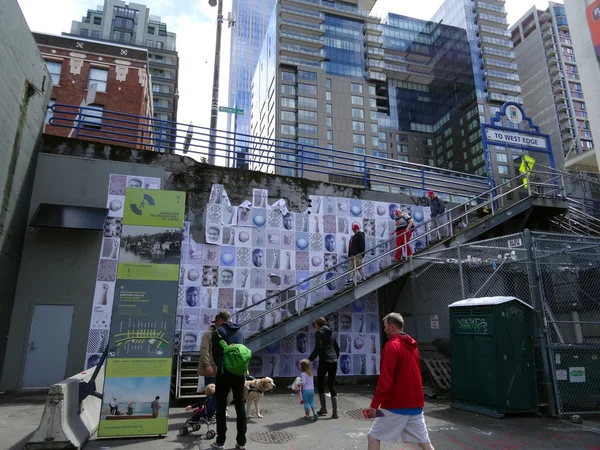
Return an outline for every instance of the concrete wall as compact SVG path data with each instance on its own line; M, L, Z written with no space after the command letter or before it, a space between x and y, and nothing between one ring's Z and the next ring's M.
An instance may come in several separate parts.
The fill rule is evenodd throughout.
M200 164L186 157L131 150L46 135L44 139L44 150L39 159L29 214L30 219L40 203L50 203L99 207L105 207L110 174L127 174L163 178L162 189L187 191L186 219L192 223L192 234L200 239L204 234L204 211L213 184L224 184L232 204L238 204L250 197L254 188L268 189L272 200L285 198L291 211L303 211L308 207L308 195L324 195L404 203L412 203L420 200L401 196L323 183L235 169L230 169ZM74 305L75 309L65 377L80 371L84 363L95 281L102 236L100 231L37 228L27 230L16 296L16 306L11 317L11 330L5 367L0 382L0 390L11 391L20 390L24 371L26 351L33 311L36 304Z
M45 114L51 91L51 79L16 0L3 0L0 4L0 58L2 69L0 73L0 153L0 195L1 199L0 220L0 271L1 275L0 288L0 369L3 361L20 262L33 176Z

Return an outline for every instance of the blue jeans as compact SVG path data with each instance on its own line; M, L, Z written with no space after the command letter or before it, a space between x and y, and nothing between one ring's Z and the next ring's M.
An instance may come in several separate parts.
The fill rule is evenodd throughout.
M314 413L316 414L316 410L317 411L314 399L314 389L303 389L302 392L302 398L304 402L304 407L306 414L309 414L310 409L312 408Z

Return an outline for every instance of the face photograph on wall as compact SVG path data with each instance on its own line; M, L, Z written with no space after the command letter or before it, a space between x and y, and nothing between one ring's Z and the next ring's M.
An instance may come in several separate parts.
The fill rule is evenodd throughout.
M306 354L309 352L309 341L308 334L306 333L297 333L296 336L296 349L297 353Z
M352 361L351 356L353 355L346 354L342 354L339 359L338 370L341 374L346 375L350 375L352 370Z
M199 347L198 336L196 332L192 331L186 331L184 330L182 334L181 345L183 351L188 352L198 351Z
M328 252L335 252L336 250L336 240L334 235L332 234L326 234L324 239L324 243L325 251Z
M211 244L215 244L219 243L220 238L221 234L221 230L219 226L217 225L211 225L207 227L206 234L206 242Z
M234 280L234 269L230 268L225 268L221 267L220 271L219 282L219 286L227 288L236 286L235 285Z
M191 286L186 289L185 294L185 298L186 306L192 308L198 307L199 306L200 298L200 291L199 287L195 286Z
M295 214L291 212L286 213L282 218L282 228L288 231L294 231L295 227Z
M143 186L143 179L142 177L138 177L130 176L128 179L127 184L127 188L142 188Z
M125 196L127 184L127 176L123 175L110 175L109 180L109 184L108 193L110 197L110 195L119 196Z

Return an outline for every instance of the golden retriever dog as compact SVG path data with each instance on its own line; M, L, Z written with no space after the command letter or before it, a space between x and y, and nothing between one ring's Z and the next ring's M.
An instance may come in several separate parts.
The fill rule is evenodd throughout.
M273 390L276 386L272 379L268 377L264 378L260 379L249 380L245 382L244 392L244 396L247 403L247 418L251 417L250 416L251 402L254 402L256 415L259 419L263 417L260 413L259 403L265 392Z

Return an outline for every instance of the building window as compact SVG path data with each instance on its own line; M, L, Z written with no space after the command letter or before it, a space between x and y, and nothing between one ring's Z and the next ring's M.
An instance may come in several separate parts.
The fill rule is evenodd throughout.
M408 136L406 135L401 134L397 134L396 137L398 142L407 142L408 140Z
M286 111L281 111L281 118L282 120L291 121L295 122L296 118L295 114L294 112Z
M100 31L98 30L92 30L91 33L91 37L94 38L100 38Z
M89 30L84 28L81 28L80 31L80 35L83 36L87 37L89 32Z
M290 125L282 124L281 127L281 133L284 134L292 136L295 136L296 134L296 129L294 125Z
M331 79L327 78L326 81L326 89L329 90L331 89Z
M153 26L148 26L147 31L148 34L153 34L151 35L155 34L155 27Z
M358 105L363 106L364 102L363 97L359 96L354 96L354 94L351 98L351 101L352 105Z
M397 151L401 153L408 153L408 145L402 144L397 144Z
M330 91L326 91L326 101L331 101L332 99L332 92Z
M376 94L376 87L374 86L369 86L368 89L369 91L369 95L375 96Z
M82 115L82 122L81 126L88 128L100 128L102 123L103 111L103 106L91 105L87 106Z
M508 158L507 154L501 153L497 153L496 155L496 159L498 162L507 163L508 163Z
M296 95L296 87L292 85L282 84L281 87L281 93L283 94L292 95Z
M132 33L126 32L124 32L123 35L123 41L126 43L130 43L132 38Z
M298 80L310 81L315 82L317 81L317 76L316 72L306 71L302 70L298 70Z
M306 84L302 83L298 83L298 91L300 94L315 95L316 95L317 91L316 85ZM327 99L330 100L330 99L331 98Z
M369 101L370 107L374 109L378 108L377 107L377 100L374 98L370 98Z
M282 107L293 108L295 109L296 107L296 100L292 98L288 98L282 97L281 100L281 105Z
M101 25L102 21L102 18L100 17L94 17L93 24L96 25Z
M356 108L352 108L352 117L355 118L364 118L364 110L362 109Z
M316 111L300 110L298 110L298 120L302 121L306 120L311 121L318 121L318 116Z
M371 126L371 132L374 133L378 133L380 134L380 139L382 134L384 135L384 138L382 139L385 139L385 133L379 133L378 129L378 124L376 123L372 123Z
M351 83L351 92L354 93L362 94L363 92L363 84Z
M154 41L150 39L147 39L145 43L146 47L154 47Z
M327 139L329 140L333 140L333 134L332 130L327 130Z
M316 98L312 98L300 96L298 98L298 103L299 107L305 107L317 109L317 100Z
M498 170L499 174L503 175L505 174L509 174L509 167L507 166L502 165L498 165Z
M300 123L298 125L298 133L301 133L311 135L318 135L318 128L316 125L312 125Z
M157 40L156 45L157 43L156 48L161 49L165 48L164 47L164 43L160 41L158 41Z
M62 66L62 62L49 61L45 61L48 70L51 76L53 85L57 86L59 85Z
M122 35L121 31L113 31L113 40L117 41L121 41L121 35Z
M328 127L332 127L333 125L333 119L331 117L327 117L327 125Z
M357 134L353 134L353 140L354 144L365 145L366 145L366 139L365 135Z
M331 104L327 104L326 106L326 110L327 114L332 114L332 106Z
M282 71L282 81L294 82L295 84L296 80L296 75L292 72Z
M357 121L353 121L352 124L352 129L355 131L363 131L365 130L365 126L364 122Z
M106 92L107 88L108 69L89 68L90 70L87 88L89 91L91 83L96 83L97 87L96 88L97 92Z

